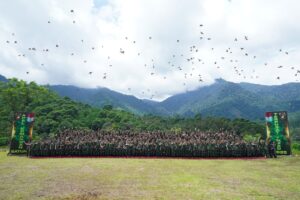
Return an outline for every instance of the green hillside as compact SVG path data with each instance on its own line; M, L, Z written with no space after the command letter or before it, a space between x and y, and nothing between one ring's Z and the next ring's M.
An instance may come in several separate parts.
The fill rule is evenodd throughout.
M255 120L263 120L265 111L270 111L285 110L291 113L300 111L300 83L292 83L279 86L268 86L245 83L234 83L226 81L222 79L218 79L214 84L196 89L198 90L172 96L159 104L170 112L182 115L193 115L196 113L200 113L205 116L220 116L232 118L240 117Z
M132 96L122 94L105 88L91 89L85 89L72 86L64 86L60 85L48 87L62 96L66 96L76 101L84 103L101 108L105 105L109 104L116 108L119 108L139 115L150 114L164 116L172 116L179 115L188 117L192 117L200 112L202 116L213 116L231 118L244 118L252 120L264 120L264 113L267 111L285 110L292 114L292 113L300 111L300 83L292 83L276 86L269 86L246 83L233 83L218 78L214 84L199 88L195 90L172 96L161 102L142 100Z

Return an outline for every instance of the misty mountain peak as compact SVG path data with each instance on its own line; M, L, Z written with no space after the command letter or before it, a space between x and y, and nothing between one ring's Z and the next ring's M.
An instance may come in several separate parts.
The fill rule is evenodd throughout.
M227 83L229 82L222 78L218 78L214 80L216 81L214 82L219 83Z

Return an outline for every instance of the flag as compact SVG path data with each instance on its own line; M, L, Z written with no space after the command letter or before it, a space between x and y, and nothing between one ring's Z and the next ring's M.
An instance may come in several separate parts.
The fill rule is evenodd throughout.
M28 113L27 116L27 122L30 123L34 122L34 113Z
M272 112L269 112L265 113L265 116L266 122L272 122L273 120L273 115L272 117L273 113Z

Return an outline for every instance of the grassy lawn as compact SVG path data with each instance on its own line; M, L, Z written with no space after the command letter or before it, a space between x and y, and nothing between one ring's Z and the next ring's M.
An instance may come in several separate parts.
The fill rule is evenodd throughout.
M200 160L178 159L163 159L89 158L67 158L45 159L30 159L25 157L7 156L5 152L0 152L0 199L116 199L300 199L300 157L281 157L277 159L259 160Z

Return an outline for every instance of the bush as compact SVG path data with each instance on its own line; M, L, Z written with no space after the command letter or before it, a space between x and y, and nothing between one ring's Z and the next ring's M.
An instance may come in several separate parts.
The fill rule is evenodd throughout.
M7 137L1 137L0 140L0 146L5 146L9 144L9 138Z
M256 135L249 134L245 134L243 137L244 140L248 142L255 142L259 141L259 140L261 136L260 134L254 134Z
M300 151L300 143L293 143L292 145L292 149L299 151Z

